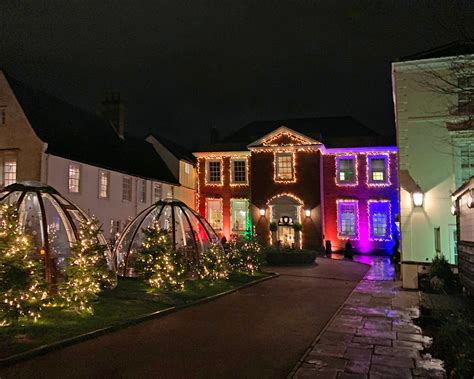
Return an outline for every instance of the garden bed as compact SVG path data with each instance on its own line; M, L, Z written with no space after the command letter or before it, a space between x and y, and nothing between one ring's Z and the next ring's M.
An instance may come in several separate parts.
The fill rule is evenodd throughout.
M309 250L280 250L282 251L274 250L267 250L266 253L266 260L268 265L292 265L311 264L315 262L317 256L317 252Z
M172 307L181 306L192 303L199 300L235 289L252 282L270 276L271 274L260 272L253 275L238 273L232 273L228 280L209 281L199 280L186 281L185 290L178 292L164 293L150 290L143 282L137 279L119 279L118 286L112 290L104 291L94 303L94 315L80 315L74 312L56 308L45 308L39 321L22 321L20 326L10 327L0 327L0 360L44 345L51 344L100 329L120 325L130 320Z

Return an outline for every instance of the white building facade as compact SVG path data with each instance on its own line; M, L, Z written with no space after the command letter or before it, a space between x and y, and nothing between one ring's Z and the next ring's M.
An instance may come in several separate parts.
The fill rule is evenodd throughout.
M463 60L472 61L474 55L467 54L448 56L444 55L457 50L455 45L444 47L410 57L404 61L392 63L392 80L399 158L401 243L403 284L405 288L418 288L418 274L427 270L430 262L437 255L444 255L452 265L457 263L456 235L456 217L451 213L452 201L452 194L461 183L474 174L474 133L462 127L469 119L469 114L462 110L463 95L457 89L457 84L474 76L456 69ZM415 205L414 193L419 193L423 195L421 204Z

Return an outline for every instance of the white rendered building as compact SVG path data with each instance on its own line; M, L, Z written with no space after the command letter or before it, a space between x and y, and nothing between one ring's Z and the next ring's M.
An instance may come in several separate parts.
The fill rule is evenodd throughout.
M458 42L408 57L392 64L392 79L399 157L401 242L403 287L408 288L418 288L418 274L427 270L429 264L436 255L444 255L452 265L457 263L456 237L456 219L451 212L452 202L451 196L458 186L474 174L474 133L468 127L471 109L466 101L465 93L457 88L469 89L474 86L474 73L458 69L472 64L474 49L472 45ZM421 200L419 206L414 205Z
M160 137L149 137L147 142L125 136L124 106L117 96L102 102L102 113L104 118L73 106L57 98L29 86L6 75L0 70L0 188L18 181L32 180L42 182L52 186L88 213L95 216L101 221L105 236L112 240L116 233L120 232L129 220L157 200L174 197L194 208L195 190L195 175L194 158L176 145L164 143Z

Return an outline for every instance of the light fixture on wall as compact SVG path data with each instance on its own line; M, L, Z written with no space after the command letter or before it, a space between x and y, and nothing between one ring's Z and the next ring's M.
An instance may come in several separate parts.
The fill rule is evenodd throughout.
M311 215L311 210L310 209L306 209L305 211L305 215L306 217L310 217Z
M457 207L456 202L453 202L451 208L451 213L453 216L457 214Z
M415 207L422 207L423 205L424 197L424 193L420 191L415 191L417 192L413 192L412 196L413 198L413 203Z
M265 208L260 208L260 216L265 216Z
M474 207L474 202L472 190L473 189L469 190L467 195L466 198L466 204L468 208L470 208Z

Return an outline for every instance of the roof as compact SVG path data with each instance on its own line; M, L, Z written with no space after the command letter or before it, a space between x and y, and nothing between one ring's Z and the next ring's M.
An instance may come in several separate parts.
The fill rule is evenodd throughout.
M474 42L469 40L459 40L453 42L424 51L420 52L400 58L399 61L407 61L427 59L447 57L474 54Z
M334 117L300 118L294 119L258 121L253 122L236 131L216 144L201 147L200 151L232 151L247 150L248 145L282 126L284 126L323 143L327 148L340 147L360 147L367 146L395 145L394 137L387 137L383 136L361 123L351 116L336 116Z
M184 160L190 163L194 164L196 163L196 159L192 153L184 147L162 136L155 133L149 134L152 136L163 144L178 160Z
M179 185L179 182L162 159L148 142L130 137L120 138L109 121L95 114L79 108L42 91L33 88L28 85L5 74L8 81L16 97L35 132L42 141L48 144L47 152L54 155L99 167L149 179L166 182Z

